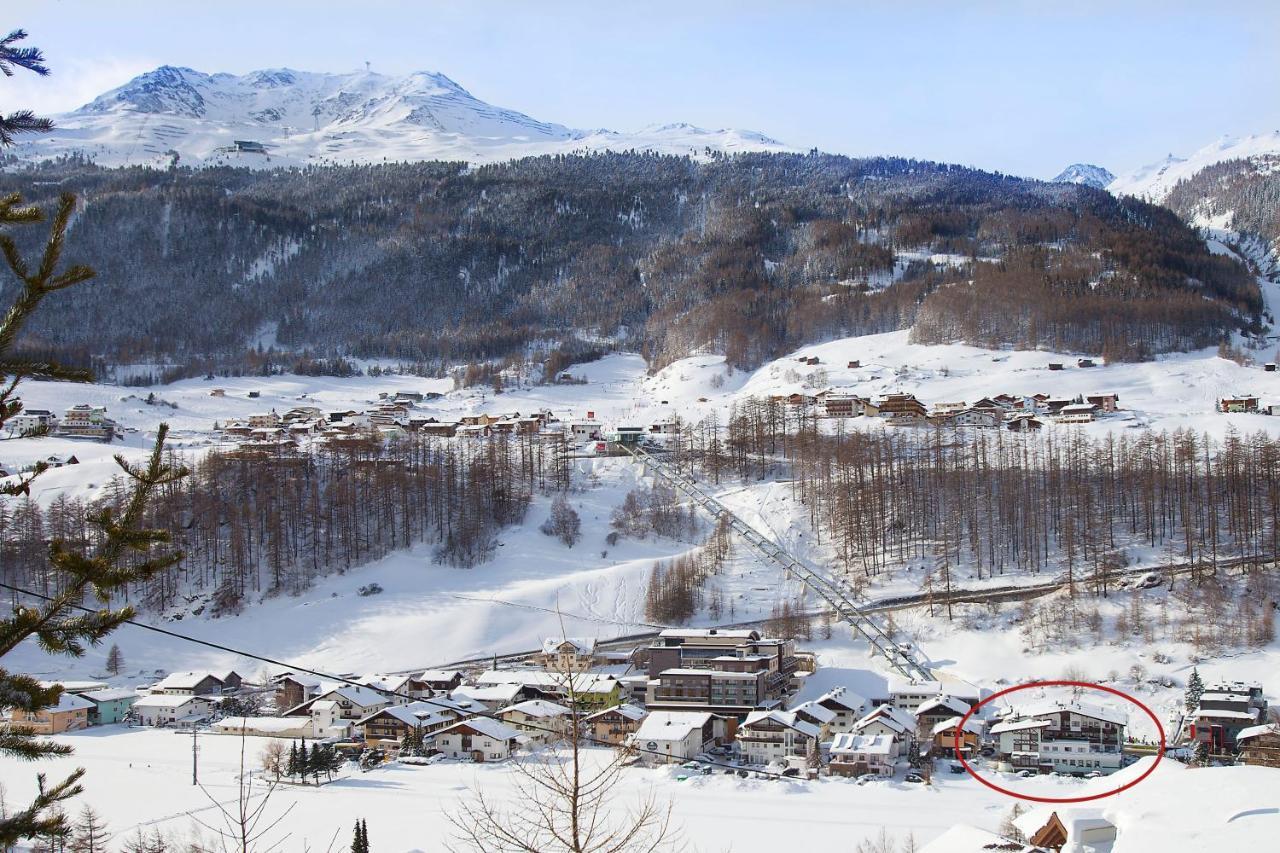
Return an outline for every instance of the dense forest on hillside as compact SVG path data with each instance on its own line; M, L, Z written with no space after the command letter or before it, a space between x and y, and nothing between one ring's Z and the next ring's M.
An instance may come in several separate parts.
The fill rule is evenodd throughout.
M1280 155L1258 159L1224 161L1206 167L1191 178L1178 182L1170 192L1165 204L1189 221L1230 215L1228 227L1248 237L1256 237L1265 251L1273 252L1273 258L1280 257ZM1262 272L1275 274L1275 260L1271 269Z
M911 328L918 340L1042 346L1127 357L1215 343L1229 330L1255 324L1262 305L1256 285L1239 264L1214 254L1170 211L1082 186L1039 183L957 167L900 159L855 159L825 155L749 154L700 161L646 154L538 157L489 166L425 163L254 171L235 169L103 169L71 160L0 173L0 186L42 203L63 190L80 196L69 253L99 272L72 312L52 303L29 330L26 346L76 361L180 363L191 371L221 368L268 369L257 349L264 329L280 347L321 357L379 355L436 366L500 357L543 358L561 348L624 346L644 352L654 367L709 346L744 368L814 338Z

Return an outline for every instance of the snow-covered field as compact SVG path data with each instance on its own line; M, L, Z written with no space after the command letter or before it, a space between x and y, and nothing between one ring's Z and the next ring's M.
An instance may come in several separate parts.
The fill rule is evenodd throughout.
M897 781L855 785L852 780L782 781L716 775L678 780L675 768L628 769L616 797L619 810L645 795L673 806L673 823L700 853L749 853L790 849L802 838L806 848L850 850L884 830L901 842L910 834L921 845L959 822L996 830L1013 802L966 775L937 774L931 787ZM191 737L166 731L109 726L57 738L75 747L75 755L41 764L52 780L80 765L88 769L82 800L107 818L118 844L142 829L182 838L210 833L200 825L221 825L215 801L233 806L239 795L240 737L211 735L199 738L199 788L191 784ZM280 786L272 796L264 814L286 817L262 844L283 840L281 851L315 850L344 849L356 818L368 821L371 845L382 851L441 851L450 832L446 817L470 791L482 787L487 795L509 796L516 779L511 767L447 762L428 766L395 765L351 775L321 787ZM1147 782L1100 803L1124 833L1113 853L1169 853L1231 849L1232 843L1256 845L1280 829L1271 770L1260 768L1185 769L1165 761ZM1022 781L1037 797L1077 796L1118 785L1146 769L1146 760L1111 778L1089 781L1043 777ZM0 767L0 779L10 803L19 802L34 790L34 769L9 761ZM266 738L245 738L245 766L255 772ZM604 760L604 752L595 752L587 760Z

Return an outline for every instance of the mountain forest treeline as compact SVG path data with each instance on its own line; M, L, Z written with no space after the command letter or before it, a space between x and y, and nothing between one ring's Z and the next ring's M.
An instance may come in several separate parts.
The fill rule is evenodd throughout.
M77 295L75 311L52 309L35 318L23 341L28 350L83 364L165 364L164 379L216 370L267 371L346 357L379 356L437 368L503 359L566 360L586 346L637 349L655 369L703 347L724 352L735 367L749 367L814 339L912 328L914 340L1046 347L1126 358L1215 344L1234 329L1258 331L1263 302L1255 281L1238 261L1210 253L1195 232L1168 210L1084 186L1041 183L959 167L904 159L780 154L715 155L705 162L650 153L539 157L485 166L433 163L316 167L289 170L101 168L73 158L0 173L0 190L23 189L36 204L67 190L81 199L71 230L73 253L98 271L94 284Z

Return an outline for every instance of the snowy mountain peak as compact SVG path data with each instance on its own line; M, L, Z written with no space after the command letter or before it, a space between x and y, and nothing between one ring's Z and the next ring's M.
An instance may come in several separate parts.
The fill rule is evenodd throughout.
M1117 177L1106 188L1114 194L1132 195L1158 203L1162 202L1178 182L1191 177L1206 167L1223 161L1267 157L1280 157L1280 131L1239 137L1224 135L1184 159L1171 154L1161 160Z
M57 120L54 133L24 140L14 151L20 158L41 159L75 152L86 155L102 165L167 164L175 150L184 163L240 165L271 168L314 163L356 163L437 159L486 162L543 154L609 150L650 150L662 153L699 156L708 151L791 150L774 139L754 131L706 130L687 123L659 125L633 133L576 130L483 102L445 74L425 70L397 77L364 70L336 75L273 67L240 75L225 73L208 74L190 68L165 65L140 75ZM266 148L243 146L235 140L251 141Z
M1052 183L1065 183L1082 184L1101 189L1105 187L1115 179L1114 175L1105 168L1091 164L1076 163L1069 166L1052 179Z

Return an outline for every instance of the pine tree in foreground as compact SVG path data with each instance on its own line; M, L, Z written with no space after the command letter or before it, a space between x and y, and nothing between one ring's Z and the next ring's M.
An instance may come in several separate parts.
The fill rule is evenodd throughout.
M163 461L168 426L161 423L149 462L139 469L118 455L115 459L133 484L120 507L106 506L87 518L97 532L92 550L76 551L57 539L48 544L51 593L16 605L11 614L0 619L0 661L30 637L48 654L81 657L134 615L132 607L110 608L111 600L130 584L143 581L176 564L182 555L165 551L168 533L141 527L145 510L157 489L187 474ZM16 389L27 379L90 381L91 374L44 361L25 359L15 353L19 335L47 296L87 281L95 273L81 264L63 269L61 262L68 225L77 202L67 193L58 202L42 252L34 262L23 255L8 228L43 222L45 211L25 204L19 192L0 196L0 236L0 254L17 283L13 303L0 321L0 429L23 409ZM26 807L0 814L0 849L8 849L25 839L66 839L72 829L60 805L81 792L82 768L57 783L48 783L44 774L37 774L37 794ZM36 712L60 701L61 687L44 687L37 679L0 668L0 712ZM0 732L0 756L30 761L72 753L70 746L36 738L30 729L8 726ZM15 46L27 34L17 29L0 41L0 72L11 77L15 66L41 74L48 73L38 49ZM47 123L22 112L0 118L0 145L12 144L12 133L49 128ZM0 498L30 493L30 483L47 467L39 464L33 471L0 487ZM87 598L98 609L82 609Z

